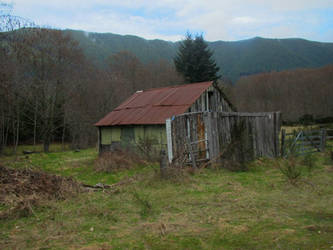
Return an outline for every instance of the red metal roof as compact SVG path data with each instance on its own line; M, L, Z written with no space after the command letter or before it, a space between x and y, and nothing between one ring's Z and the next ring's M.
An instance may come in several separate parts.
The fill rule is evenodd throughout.
M208 82L205 82L160 88L151 89L135 93L120 105L94 125L97 126L129 125L133 124L164 124L166 119L171 117L174 115L178 115L184 113L201 95L206 89L212 85L212 81Z

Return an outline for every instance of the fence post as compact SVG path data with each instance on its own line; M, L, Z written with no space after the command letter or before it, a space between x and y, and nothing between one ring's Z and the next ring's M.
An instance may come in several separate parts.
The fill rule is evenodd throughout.
M286 132L285 129L282 129L281 132L281 157L283 157L285 153L285 136Z
M325 129L321 129L321 146L320 144L321 148L321 152L324 152L325 151L326 143L326 131Z

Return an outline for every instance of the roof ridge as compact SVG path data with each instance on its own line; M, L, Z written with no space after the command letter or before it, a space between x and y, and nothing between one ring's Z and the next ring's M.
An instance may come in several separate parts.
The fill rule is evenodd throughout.
M141 92L136 91L135 93L140 93L148 91L152 91L156 90L167 89L183 87L185 87L189 85L190 85L194 86L192 85L206 84L211 83L212 85L213 81L204 81L206 82L201 82L187 83L179 85L175 85L167 86L163 87L151 88L145 90L141 90L143 91Z

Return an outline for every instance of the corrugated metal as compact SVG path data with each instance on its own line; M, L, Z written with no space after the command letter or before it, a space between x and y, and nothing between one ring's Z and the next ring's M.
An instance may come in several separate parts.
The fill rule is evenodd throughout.
M199 98L204 91L212 85L212 82L203 82L201 83L195 83L178 86L175 86L163 88L152 89L140 92L134 94L119 106L94 125L96 126L128 125L133 124L164 124L166 119L175 115L182 114Z

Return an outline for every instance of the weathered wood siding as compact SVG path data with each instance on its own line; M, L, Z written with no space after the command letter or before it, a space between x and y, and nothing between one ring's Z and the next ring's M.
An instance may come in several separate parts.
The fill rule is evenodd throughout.
M222 95L220 91L215 87L211 86L197 99L195 103L191 105L191 106L188 110L188 112L212 111L228 112L232 112L234 111L231 106L228 102Z
M238 156L248 160L254 159L260 157L275 157L279 156L279 135L281 123L280 112L262 113L247 113L225 112L199 112L195 113L189 113L177 116L171 121L172 141L172 153L175 159L184 153L187 137L192 144L192 151L197 152L197 157L202 159L204 155L202 152L206 152L206 158L212 160L218 160L227 147L234 145L237 141L236 150Z

